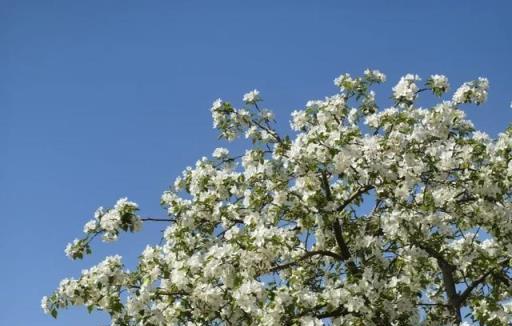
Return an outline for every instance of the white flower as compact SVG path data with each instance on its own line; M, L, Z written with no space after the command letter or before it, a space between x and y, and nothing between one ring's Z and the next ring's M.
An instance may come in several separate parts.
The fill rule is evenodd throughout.
M473 134L473 139L474 139L479 142L488 142L490 139L489 135L487 133L479 131L475 131Z
M99 225L97 220L91 220L85 224L83 229L84 233L93 233L98 229Z
M41 307L46 315L50 313L49 306L49 301L47 296L44 296L41 301Z
M65 254L71 259L81 259L86 252L87 254L87 252L89 248L87 243L83 240L75 239L72 243L68 243L68 244L65 249Z
M119 199L116 203L114 207L114 209L120 212L132 212L138 209L138 205L136 203L129 201L128 200L125 196L124 198Z
M401 102L412 103L415 99L418 88L415 82L420 80L419 75L408 74L400 78L402 79L393 87L393 97L397 102Z
M292 113L292 117L291 128L296 131L299 131L303 129L306 125L308 121L307 116L305 111L293 111Z
M220 98L216 100L212 103L211 110L212 112L221 109L223 105L223 102Z
M381 83L386 81L386 77L385 74L384 74L378 70L374 70L366 69L364 72L365 77L370 81L373 82Z
M456 91L453 96L452 100L455 104L470 103L474 103L478 105L486 101L488 92L489 84L488 79L480 77L478 79L471 82L467 82L462 84Z
M249 280L241 285L238 289L234 291L233 296L237 301L237 303L245 312L249 313L253 312L258 309L257 302L258 298L262 296L263 292L263 288L259 282L253 280Z
M223 159L227 158L229 154L229 150L225 148L216 148L213 153L212 156L217 159Z
M185 272L180 269L173 269L171 273L171 280L174 285L179 289L181 289L185 287L188 279Z
M112 232L116 231L119 227L121 222L121 217L118 211L116 210L110 210L110 211L103 215L100 221L100 225L103 230Z
M465 83L459 87L454 94L452 98L452 101L457 104L461 103L465 103L470 101L471 87L469 84Z
M320 326L324 325L322 321L319 319L314 317L308 316L303 316L305 317L301 317L300 322L301 322L301 326Z
M261 131L259 130L257 126L253 126L246 130L245 136L247 139L260 140L262 135Z
M161 271L159 266L154 266L149 273L149 275L152 280L156 280L157 278L161 276Z
M105 210L104 208L100 206L95 212L94 214L94 218L98 220L99 220L100 217L104 214L105 214Z
M254 89L254 90L247 93L243 95L243 101L247 104L254 104L261 100L260 93L258 90Z
M334 80L334 84L342 89L342 90L347 89L352 89L354 86L356 82L355 80L351 78L350 74L342 74Z
M345 302L345 306L349 312L356 312L360 311L363 306L364 308L364 301L361 297L355 296L354 298L354 296L350 298L350 299L346 304Z
M263 109L260 114L261 118L265 120L269 121L274 119L274 113L271 111L267 109Z
M449 87L448 79L446 76L437 74L435 75L431 75L427 82L427 86L429 86L432 90L434 94L440 96L445 92L447 91Z

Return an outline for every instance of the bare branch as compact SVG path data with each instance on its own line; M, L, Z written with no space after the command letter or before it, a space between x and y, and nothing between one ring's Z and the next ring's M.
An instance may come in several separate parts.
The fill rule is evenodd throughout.
M149 217L145 218L140 218L141 221L149 221L166 222L173 222L177 221L175 219L167 218L154 218Z

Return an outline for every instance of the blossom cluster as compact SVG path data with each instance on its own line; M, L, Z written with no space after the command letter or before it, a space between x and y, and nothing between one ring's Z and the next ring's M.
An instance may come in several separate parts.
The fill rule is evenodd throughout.
M127 200L127 198L120 198L112 209L105 209L101 207L97 209L92 220L88 221L84 226L83 231L86 236L82 239L76 239L71 243L68 244L65 250L66 255L72 259L82 259L87 254L91 254L91 249L89 244L92 239L101 233L103 241L108 242L115 241L118 237L120 231L138 232L142 227L142 222L139 216L137 216L138 207L136 203Z
M442 96L449 88L449 84L448 80L446 76L437 74L430 76L430 77L427 81L426 86L430 88L434 94L438 96Z
M483 103L487 99L489 83L486 78L479 77L476 81L468 82L464 83L461 87L457 89L453 96L453 102L458 104L465 103L472 103L479 104Z
M402 79L393 87L393 96L397 103L401 103L412 104L416 97L418 90L418 86L417 88L416 82L420 80L419 75L408 74L400 78Z
M221 131L220 136L230 141L235 139L242 134L245 134L245 138L252 140L253 143L275 143L279 137L269 124L273 121L273 113L267 109L260 109L258 105L262 100L259 90L254 90L243 95L243 100L245 104L255 107L257 111L252 111L247 107L238 109L234 107L228 102L218 99L212 105L211 109L213 120L213 126Z
M62 280L56 292L50 297L43 297L42 302L42 307L45 312L57 316L57 309L64 308L73 305L83 305L100 309L110 312L120 311L120 291L127 277L127 273L123 271L123 267L120 256L107 257L107 258L96 266L84 271L79 279L67 279Z

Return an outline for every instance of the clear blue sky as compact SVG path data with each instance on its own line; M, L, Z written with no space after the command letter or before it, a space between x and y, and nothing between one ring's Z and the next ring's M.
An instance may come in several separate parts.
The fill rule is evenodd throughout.
M79 275L81 269L96 263L106 255L121 252L131 266L147 242L155 242L161 226L148 227L142 235L126 236L112 247L97 243L94 255L79 263L68 260L63 252L66 243L81 234L82 227L99 205L110 206L120 197L126 196L139 203L145 215L161 216L165 213L159 206L160 194L186 166L218 146L208 110L212 101L219 97L239 103L243 93L254 88L261 90L267 106L275 110L282 126L286 126L290 112L303 106L307 100L326 96L336 92L331 80L342 72L358 73L367 67L378 68L388 75L389 82L378 90L388 92L399 76L410 71L424 77L436 73L447 74L453 87L481 75L490 78L491 91L488 103L480 108L468 107L468 113L478 127L494 135L511 121L512 78L512 6L510 1L278 1L52 1L0 0L0 201L2 224L0 230L1 325L97 325L106 319L99 313L88 316L84 310L76 309L63 312L57 322L42 314L39 306L41 297L51 292L63 277Z

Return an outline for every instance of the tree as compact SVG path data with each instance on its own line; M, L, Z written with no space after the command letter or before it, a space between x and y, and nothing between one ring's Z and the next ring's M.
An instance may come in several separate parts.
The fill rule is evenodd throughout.
M119 256L107 257L102 263L83 272L79 279L65 279L51 296L43 298L43 310L56 317L58 309L84 304L89 310L103 310L110 314L113 325L450 325L477 322L483 325L508 325L512 320L512 190L512 127L494 139L475 129L460 108L465 103L482 104L487 98L488 81L483 78L465 83L456 90L451 99L426 108L418 107L418 97L429 92L441 99L449 87L446 76L432 75L420 89L418 75L405 75L392 90L392 107L379 111L372 86L385 81L385 76L377 70L366 70L361 77L341 76L334 81L341 92L324 100L307 102L306 109L292 113L292 137L277 133L271 111L260 108L262 99L257 89L245 95L243 109L218 99L211 108L214 124L223 139L234 140L242 134L253 143L243 155L233 157L226 148L216 148L211 158L201 158L193 168L189 167L162 196L161 202L168 212L167 218L141 217L135 203L121 198L112 209L99 208L84 228L85 236L68 245L65 253L74 260L91 253L90 244L99 235L107 242L116 240L121 231L138 232L143 222L162 222L168 224L161 245L146 246L134 271L126 272Z

